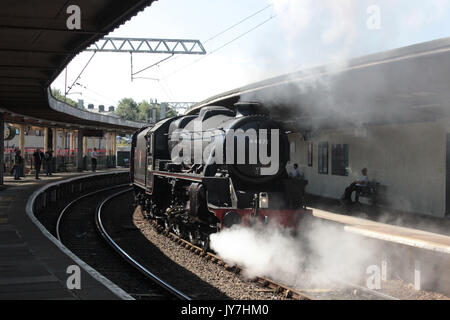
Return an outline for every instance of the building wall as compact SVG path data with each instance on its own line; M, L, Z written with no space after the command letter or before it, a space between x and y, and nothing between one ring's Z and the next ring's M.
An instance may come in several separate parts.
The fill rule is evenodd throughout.
M24 140L25 144L25 148L37 148L35 147L43 148L44 146L44 138L43 136L25 135ZM19 145L19 137L17 134L12 140L6 141L5 142L5 146L8 144L9 148L18 147Z
M42 149L44 148L44 136L37 136L29 134L30 135L25 135L24 140L25 144L25 148L33 148L33 149L38 147ZM102 150L106 148L106 138L98 138L88 137L87 142L88 150L95 147ZM5 142L5 147L7 146L10 148L19 147L19 135L16 135L13 139ZM61 150L62 148L62 133L58 131L57 138L57 144L56 151ZM69 149L71 136L69 134L66 139L67 149Z
M387 187L387 200L390 207L398 210L438 216L445 216L445 205L446 183L445 179L446 143L446 136L449 127L447 123L437 122L396 125L374 126L356 129L347 129L322 131L313 135L313 167L307 167L308 142L304 141L300 134L289 134L289 141L295 145L295 151L291 148L291 161L288 166L289 171L294 163L298 163L309 182L306 189L309 193L337 199L341 197L346 187L361 176L360 170L367 166L369 179L374 179ZM348 160L349 172L348 176L337 176L331 174L331 144L349 144ZM318 142L328 142L328 174L318 174Z

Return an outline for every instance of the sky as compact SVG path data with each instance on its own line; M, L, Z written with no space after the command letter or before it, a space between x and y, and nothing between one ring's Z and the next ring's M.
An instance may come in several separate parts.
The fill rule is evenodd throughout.
M115 106L122 97L131 97L137 101L156 99L160 102L198 102L212 96L253 82L315 66L343 61L351 58L450 36L450 0L382 0L320 0L159 0L108 35L118 37L184 39L197 39L202 42L208 54L204 56L192 55L178 55L138 75L149 79L130 79L130 55L126 53L97 53L78 80L81 86L74 86L68 96L74 100L83 99L85 104ZM72 84L91 56L91 52L83 52L74 58L67 68L67 86ZM140 53L132 55L135 70L145 68L169 55ZM64 92L66 72L62 72L52 85ZM221 33L234 25L232 29Z

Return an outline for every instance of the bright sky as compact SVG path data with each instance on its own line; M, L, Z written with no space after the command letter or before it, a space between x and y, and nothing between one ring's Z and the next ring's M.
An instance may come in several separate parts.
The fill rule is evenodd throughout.
M86 88L76 86L71 91L70 98L94 104L115 105L122 97L131 97L138 101L157 98L159 102L168 101L197 102L216 94L260 80L292 71L413 44L450 36L450 0L429 0L425 1L411 0L320 0L159 0L113 32L109 36L123 37L200 39L208 52L214 52L206 56L186 55L174 57L138 75L159 80L138 79L130 82L130 55L126 53L97 53L78 81ZM78 55L68 66L68 85L71 85L93 53L84 52ZM139 53L133 55L135 70L144 68L166 57L167 55ZM261 12L212 40L207 40L261 9ZM52 85L64 92L64 71ZM230 41L233 41L221 49L216 50Z

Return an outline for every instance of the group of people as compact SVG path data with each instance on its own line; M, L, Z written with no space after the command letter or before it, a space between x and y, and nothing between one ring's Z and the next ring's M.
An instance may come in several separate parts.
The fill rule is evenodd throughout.
M41 166L44 164L47 177L52 175L53 155L53 151L49 150L44 153L38 148L37 148L33 155L34 164L35 170L35 179L40 179L39 177L40 169L41 171Z
M33 154L33 163L35 170L35 179L40 180L39 175L42 167L44 169L47 176L52 176L53 155L53 151L49 150L44 153L38 147ZM21 154L21 149L16 149L12 168L11 173L14 177L15 180L21 180L20 177L22 174L24 160ZM97 167L97 150L95 147L91 155L91 163L92 171L95 172Z
M49 150L44 153L38 148L33 154L33 162L35 169L35 179L40 179L39 174L42 166L44 165L47 177L52 175L53 150ZM14 180L21 180L22 173L24 162L20 149L16 149L14 158L13 165L11 172L14 176Z

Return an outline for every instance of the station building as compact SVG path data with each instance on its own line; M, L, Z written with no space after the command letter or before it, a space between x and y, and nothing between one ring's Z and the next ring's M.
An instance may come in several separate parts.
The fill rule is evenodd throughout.
M348 185L361 177L361 169L367 167L369 180L376 181L386 187L383 195L384 204L390 208L404 212L426 214L441 217L446 215L446 153L448 149L448 132L450 132L450 118L433 122L389 125L374 125L356 129L348 128L319 131L312 136L306 137L299 133L290 134L291 154L289 168L296 162L309 182L305 190L311 194L335 199L339 199Z
M193 113L204 106L217 105L232 108L236 102L250 101L261 103L259 113L264 113L283 124L289 134L291 159L287 169L292 170L293 163L298 163L308 182L306 193L327 198L338 199L342 196L346 187L361 176L361 170L367 167L369 180L375 180L383 186L383 207L397 211L441 217L450 216L450 38L444 38L309 69L269 79L229 91L202 101L190 109L187 113Z

